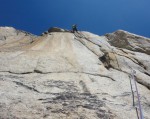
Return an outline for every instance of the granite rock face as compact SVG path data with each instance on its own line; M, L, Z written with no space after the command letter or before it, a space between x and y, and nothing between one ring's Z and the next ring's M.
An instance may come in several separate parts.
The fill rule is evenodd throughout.
M135 34L132 34L126 31L120 30L117 31L113 33L107 34L106 33L106 37L110 40L108 41L114 46L121 48L125 48L133 51L145 53L150 55L150 38L143 37Z
M121 30L118 34L115 33L104 36L100 36L87 32L82 31L74 34L69 32L50 32L41 36L37 36L21 31L8 27L1 27L0 30L0 101L0 118L3 119L132 119L137 118L136 112L132 102L132 96L130 82L130 76L133 70L136 72L135 77L140 95L143 112L145 119L150 119L150 55L148 43L150 39L139 36L135 37L135 35ZM124 42L121 44L116 45L116 39L128 41L129 36L132 43L136 41L137 45L129 45ZM124 35L117 36L121 31ZM140 51L137 47L141 47Z
M34 40L37 36L27 32L19 30L17 30L12 27L0 27L0 47L1 51L3 49L7 49L9 51L10 51L9 49L18 49L16 48L21 47L30 43L33 42L33 38ZM13 46L15 45L16 47Z

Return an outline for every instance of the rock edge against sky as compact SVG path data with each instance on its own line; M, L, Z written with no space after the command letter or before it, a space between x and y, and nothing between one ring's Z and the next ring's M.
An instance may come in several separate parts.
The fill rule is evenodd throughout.
M101 36L96 35L89 32L82 31L74 34L62 29L58 32L54 31L47 32L41 36L37 36L32 34L9 27L0 27L0 103L0 118L4 119L8 118L21 119L93 119L132 119L136 118L135 108L132 105L132 97L130 85L130 81L131 69L135 70L136 72L135 76L140 94L143 112L145 119L150 119L150 43L150 39L121 30Z

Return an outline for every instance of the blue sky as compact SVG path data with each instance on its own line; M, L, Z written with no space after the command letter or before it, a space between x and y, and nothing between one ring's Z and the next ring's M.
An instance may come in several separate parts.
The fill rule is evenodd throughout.
M50 27L57 26L66 29L70 29L72 24L78 24L78 29L84 31L88 31L99 35L103 35L107 33L113 32L119 29L126 30L130 32L148 37L150 37L150 0L0 0L0 26L10 26L33 33L39 35Z

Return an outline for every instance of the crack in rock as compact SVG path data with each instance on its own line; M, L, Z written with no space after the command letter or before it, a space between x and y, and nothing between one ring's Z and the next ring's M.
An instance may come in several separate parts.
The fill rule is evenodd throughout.
M59 73L69 73L82 74L86 74L96 76L105 77L111 79L113 81L114 81L116 80L111 77L106 75L92 73L84 72L75 72L71 71L65 72L61 71L63 72L44 72L37 70L32 71L34 72L27 72L21 73L17 73L6 71L0 71L1 72L7 72L11 74L29 74L33 73L46 74Z
M36 89L34 88L24 84L20 82L14 81L12 81L18 85L23 87L29 90L34 91L38 93L41 93Z

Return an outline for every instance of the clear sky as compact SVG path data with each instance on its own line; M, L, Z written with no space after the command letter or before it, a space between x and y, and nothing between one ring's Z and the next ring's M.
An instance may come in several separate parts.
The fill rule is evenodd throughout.
M99 35L103 35L107 33L113 32L119 29L122 29L130 32L148 37L150 37L150 0L0 0L0 26L10 26L33 33L39 35L50 27L57 26L66 29L70 29L72 24L78 24L78 29L84 31L88 31Z

